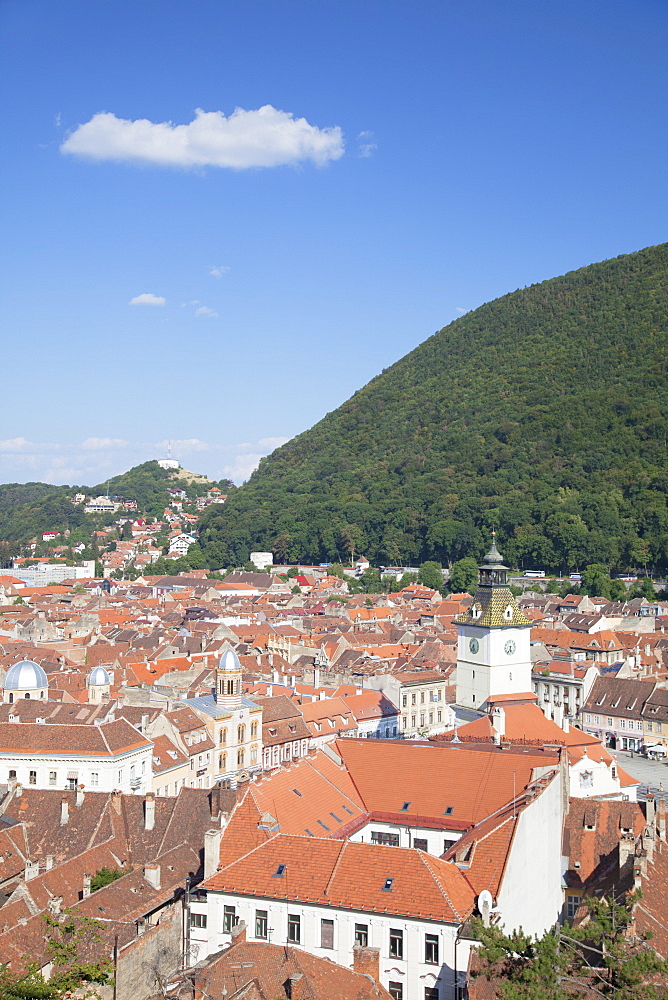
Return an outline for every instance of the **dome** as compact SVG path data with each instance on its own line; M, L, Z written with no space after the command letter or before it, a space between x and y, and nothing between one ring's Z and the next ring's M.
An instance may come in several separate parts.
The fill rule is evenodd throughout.
M227 648L219 660L218 671L233 672L241 672L242 668L238 657L236 653L232 648Z
M48 688L48 682L46 674L40 665L30 660L22 660L12 665L7 672L4 683L4 689L17 690L30 690Z
M105 668L101 666L96 666L89 675L87 682L89 686L109 685L112 683L109 675Z

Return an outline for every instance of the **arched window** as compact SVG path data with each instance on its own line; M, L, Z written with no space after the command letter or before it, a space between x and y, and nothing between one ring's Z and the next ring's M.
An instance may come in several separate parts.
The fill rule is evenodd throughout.
M244 758L245 754L243 749L239 749L237 756L237 766L239 767L243 767L244 763Z
M29 692L26 692L24 696L25 699L29 700L30 698L31 697Z
M226 754L222 752L219 756L219 771L223 772L226 768Z
M220 730L219 740L220 744L221 745L226 745L227 735L227 730L224 728Z
M228 679L227 684L227 695L235 695L235 683L233 679Z
M245 743L245 726L241 724L238 728L238 738L237 743Z

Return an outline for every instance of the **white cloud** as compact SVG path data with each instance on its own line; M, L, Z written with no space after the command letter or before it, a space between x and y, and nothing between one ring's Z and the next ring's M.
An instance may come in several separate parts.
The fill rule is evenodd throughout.
M16 453L24 451L28 448L34 447L28 440L23 437L16 437L16 438L1 440L0 443L0 453Z
M195 316L200 316L212 318L216 318L220 315L216 311L208 307L204 306L201 306L195 310Z
M370 131L363 131L358 134L357 138L359 155L362 158L369 158L376 150L378 148L376 143L372 141L374 137L374 133Z
M87 451L99 451L120 448L124 448L128 446L128 441L121 439L90 437L82 442L82 448Z
M158 296L152 293L142 293L132 298L129 303L131 305L140 305L163 306L166 304L166 300L163 296Z
M199 439L194 438L190 439L184 439L159 442L153 447L165 453L170 444L174 457L178 459L179 455L194 452L210 451L212 447L210 444Z
M60 146L61 152L96 160L107 160L188 168L206 166L239 169L255 167L271 167L308 161L321 165L341 157L344 150L342 130L338 127L320 128L268 104L256 110L237 109L227 117L221 111L207 112L197 108L193 122L185 125L176 125L171 122L154 123L147 119L131 120L117 118L113 113L100 112L71 132Z
M250 453L238 455L228 464L223 466L222 477L230 479L236 483L240 484L246 481L259 465L259 460L267 453L263 452L261 453Z
M460 307L455 307L457 312L461 314L465 314L468 310L465 309Z
M209 274L219 279L230 271L230 266L221 265L219 266L211 266L209 269Z

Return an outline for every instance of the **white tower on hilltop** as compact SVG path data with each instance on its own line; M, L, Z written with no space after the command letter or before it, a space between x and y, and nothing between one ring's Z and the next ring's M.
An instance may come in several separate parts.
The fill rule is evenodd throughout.
M515 696L514 700L521 700L521 695L526 695L527 702L536 700L532 690L530 648L530 633L531 621L522 613L509 589L507 579L508 571L497 549L494 532L492 545L479 569L479 584L471 604L466 611L455 619L458 629L458 652L456 682L456 703L463 707L486 711L497 696Z
M172 469L177 469L180 467L178 461L172 458L171 439L168 443L167 454L167 459L157 460L160 467L167 470Z

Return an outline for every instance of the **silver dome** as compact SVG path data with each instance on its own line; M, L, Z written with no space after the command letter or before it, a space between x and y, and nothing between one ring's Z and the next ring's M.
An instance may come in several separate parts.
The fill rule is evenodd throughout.
M22 660L12 665L7 672L4 683L4 689L15 690L28 690L39 689L48 687L48 681L46 673L40 665L33 661L29 660Z
M105 685L109 685L112 683L109 675L105 668L101 666L96 666L89 675L87 682L89 686Z
M228 672L241 672L242 668L238 657L235 651L230 647L223 652L219 662L218 670Z

